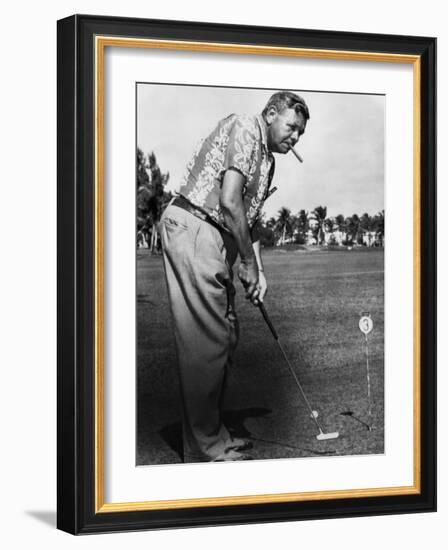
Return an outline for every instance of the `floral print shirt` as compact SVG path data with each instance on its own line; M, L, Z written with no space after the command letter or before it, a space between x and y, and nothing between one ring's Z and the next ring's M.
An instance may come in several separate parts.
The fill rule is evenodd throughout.
M263 204L267 197L274 172L274 157L268 150L264 123L260 115L256 116L241 116L232 114L219 122L217 126L211 134L201 142L188 165L180 187L179 194L189 200L192 204L206 212L218 225L227 230L220 206L219 196L224 174L229 169L234 169L240 172L246 179L243 191L243 197L249 229L252 229L260 215Z

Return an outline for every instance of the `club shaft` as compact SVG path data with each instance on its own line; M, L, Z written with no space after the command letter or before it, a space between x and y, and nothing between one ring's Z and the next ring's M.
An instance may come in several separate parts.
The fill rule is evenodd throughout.
M314 422L320 433L323 433L323 430L320 424L314 415L313 410L306 396L298 378L282 346L277 333L272 323L263 303L260 302L258 306L262 314L264 319L280 349L284 359L294 379L302 397L306 405L310 412L311 417Z
M262 314L264 319L270 330L275 340L278 341L278 335L268 315L264 305L261 301L258 306Z
M313 410L309 402L297 376L289 361L287 356L283 348L279 339L277 337L276 341L281 351L287 365L294 379L299 390L306 405L310 412L310 415L312 419L321 433L323 433L323 429L317 419L315 418Z

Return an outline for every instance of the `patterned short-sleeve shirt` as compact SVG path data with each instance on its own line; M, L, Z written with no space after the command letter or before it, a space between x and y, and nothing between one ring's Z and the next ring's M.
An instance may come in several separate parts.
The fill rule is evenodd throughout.
M210 135L201 142L188 165L180 187L179 194L183 196L193 204L207 213L213 220L226 230L219 199L224 174L229 169L235 169L245 176L246 180L243 191L243 198L249 227L252 228L260 215L263 204L268 194L274 171L274 158L268 149L264 123L261 116L241 116L232 114L219 122L217 126Z

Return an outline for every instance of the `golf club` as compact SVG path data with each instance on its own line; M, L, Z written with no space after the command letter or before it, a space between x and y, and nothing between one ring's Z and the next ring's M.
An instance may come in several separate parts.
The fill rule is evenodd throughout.
M277 333L268 315L263 303L259 302L258 306L262 314L264 319L280 349L287 365L295 381L305 403L310 412L311 417L319 431L319 433L316 437L319 441L333 439L339 438L339 432L325 433L320 423L317 419L317 413L312 408L304 392L296 374L290 363L282 346Z

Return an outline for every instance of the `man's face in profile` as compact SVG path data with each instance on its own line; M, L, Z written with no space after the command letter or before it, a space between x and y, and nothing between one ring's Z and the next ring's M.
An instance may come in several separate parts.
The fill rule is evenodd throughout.
M294 146L304 132L306 127L306 120L302 113L298 113L292 108L287 108L279 113L275 107L271 107L266 115L265 119L268 126L267 133L268 147L273 152L285 154L289 151L290 146Z

